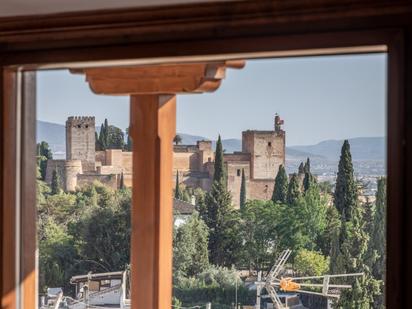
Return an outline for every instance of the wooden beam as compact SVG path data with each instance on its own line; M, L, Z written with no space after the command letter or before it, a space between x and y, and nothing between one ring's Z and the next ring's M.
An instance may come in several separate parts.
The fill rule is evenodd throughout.
M17 147L16 142L18 134L17 127L18 100L19 84L19 73L13 70L2 70L3 89L2 98L2 126L1 130L2 138L2 149L1 200L2 221L1 224L2 252L0 273L1 283L1 308L13 309L17 309L19 292L16 272L18 271L18 246L17 224L19 215L17 206L17 192L19 191L17 187L18 168L17 163Z
M36 142L34 133L36 130L36 72L32 71L22 72L22 104L21 109L22 113L21 120L21 160L22 164L21 175L21 248L21 272L20 276L21 290L21 304L22 308L31 308L37 303L38 295L36 264L37 264L36 257L36 237L37 233L36 224L37 213L36 196L36 181L35 183L37 166L36 161Z
M183 93L198 93L215 91L220 85L223 78L225 78L226 69L229 68L239 69L244 67L246 61L240 60L233 60L231 61L222 61L199 63L136 66L120 67L112 67L77 69L70 71L73 73L86 75L86 79L94 93L98 94L113 95L146 94Z
M131 267L132 278L131 283L132 307L137 309L144 308L158 309L171 308L172 286L172 245L173 223L172 196L172 183L173 139L175 135L176 111L176 97L172 95L141 95L139 96L131 96L131 123L130 132L133 139L133 196L131 222L132 226L131 249Z

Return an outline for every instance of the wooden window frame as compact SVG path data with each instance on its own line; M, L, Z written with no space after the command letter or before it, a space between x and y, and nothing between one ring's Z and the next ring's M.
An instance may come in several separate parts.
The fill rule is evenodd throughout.
M155 63L221 59L255 58L376 52L386 50L388 54L388 86L387 143L388 173L387 257L386 291L388 308L401 308L407 305L411 274L412 246L407 236L412 234L412 211L407 207L412 201L406 187L412 176L411 148L412 140L412 60L404 56L412 53L412 7L405 1L317 1L310 3L306 1L291 1L286 4L281 1L239 2L176 6L166 8L61 14L36 18L13 18L0 20L0 86L1 129L0 168L2 175L0 182L1 209L0 214L0 289L2 297L2 308L13 309L21 308L32 309L36 304L35 226L34 146L35 104L35 79L31 70L47 68L74 68L100 64L109 65L126 63ZM146 259L153 259L155 264L170 263L151 253ZM159 309L155 304L146 307ZM132 243L132 255L136 245Z

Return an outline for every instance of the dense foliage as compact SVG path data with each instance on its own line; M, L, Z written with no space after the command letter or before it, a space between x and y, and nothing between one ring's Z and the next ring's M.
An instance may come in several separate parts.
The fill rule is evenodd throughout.
M342 273L363 272L364 276L349 280L354 287L343 292L334 308L384 308L383 290L386 242L385 236L386 196L386 180L379 178L376 202L361 203L352 164L349 144L346 140L343 145L335 191L330 183L318 183L310 170L310 161L300 165L298 173L292 175L289 182L284 166L280 167L275 180L273 198L268 201L246 199L246 178L243 170L240 199L241 209L233 209L231 193L227 189L222 146L220 136L217 145L212 187L209 192L185 187L176 175L175 198L188 202L196 199L196 212L174 229L173 264L174 303L176 307L192 306L212 302L214 308L225 308L234 302L234 296L237 284L238 301L243 304L254 305L256 292L246 288L237 270L266 271L274 262L282 250L290 248L293 252L287 266L300 276L311 276L329 273ZM61 286L70 291L69 280L71 276L85 273L123 270L130 261L130 215L131 189L112 190L97 182L71 193L62 192L58 173L53 173L51 188L43 182L39 163L37 199L39 213L40 285L42 292L48 287Z
M130 239L130 211L131 195L130 190L112 190L99 183L93 184L73 193L53 192L42 181L38 180L37 200L38 204L38 224L40 283L40 291L44 291L48 287L64 287L67 293L72 291L69 282L71 276L86 273L90 271L97 272L115 271L124 269L129 262L130 251L129 247Z

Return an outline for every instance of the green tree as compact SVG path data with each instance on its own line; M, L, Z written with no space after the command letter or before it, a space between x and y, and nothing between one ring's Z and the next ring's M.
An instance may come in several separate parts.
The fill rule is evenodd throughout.
M180 187L179 174L178 170L176 173L176 181L174 193L174 198L179 200L183 200L183 193Z
M88 266L90 270L95 272L108 271L115 271L121 269L125 269L126 265L130 263L130 237L131 233L130 222L130 206L131 202L130 195L123 191L117 191L114 195L112 203L103 207L99 207L93 208L83 214L73 227L76 232L76 238L80 239L78 245L81 258L86 261L91 261Z
M122 130L115 126L111 125L108 127L107 148L108 149L124 149L125 143L124 134Z
M124 179L124 173L122 172L120 176L119 189L123 190L125 188Z
M108 120L106 118L104 122L101 126L98 141L99 139L99 143L101 150L105 150L108 149L109 139L109 134L108 130L109 130Z
M329 269L329 258L316 251L312 251L305 249L300 249L295 256L293 265L295 270L297 271L300 276L320 276L325 274Z
M37 156L44 157L47 159L53 159L52 151L51 150L48 143L44 141L41 141L43 142L37 144Z
M174 141L175 145L180 145L178 144L182 143L182 139L180 135L176 134L173 140L173 143Z
M304 196L300 197L294 202L293 207L286 205L282 205L281 219L277 227L279 238L282 249L290 248L295 252L302 248L319 251L321 249L319 244L324 234L327 224L326 218L328 206L326 198L319 193L319 188L313 186Z
M298 174L304 174L305 172L305 170L303 162L301 162L298 168Z
M386 188L386 178L383 177L378 180L377 184L376 203L375 210L371 227L369 248L370 266L374 278L380 281L380 294L375 296L373 308L385 308L384 295L385 272L386 264Z
M196 212L188 219L188 221L178 227L175 233L173 251L173 263L174 271L179 272L185 276L193 276L200 273L208 268L209 264L208 253L208 229L206 225Z
M309 156L306 161L303 169L304 173L311 173L311 166Z
M243 210L245 206L246 202L246 181L244 169L242 169L241 183L240 192L240 209Z
M336 186L334 196L334 204L340 215L343 221L350 221L352 212L352 208L356 207L357 201L357 189L355 180L351 154L350 151L350 145L348 141L349 140L345 140L342 147L341 152L336 182Z
M97 132L95 130L95 149L96 151L100 151L103 150L101 145L100 142L99 137Z
M286 173L285 169L283 165L280 165L275 180L275 184L272 196L272 201L274 202L285 203L287 199L288 185L288 177Z
M133 144L132 143L132 139L130 133L130 127L128 127L127 129L126 127L127 140L125 148L128 151L132 151Z
M217 140L215 153L214 172L213 181L216 182L222 182L222 184L226 185L226 175L224 167L223 150L222 142L221 140L221 136L219 135Z
M45 180L46 176L47 165L47 161L53 159L52 151L51 150L47 142L43 141L42 142L37 144L37 165L39 166L41 178L43 180Z
M241 213L242 219L242 231L239 237L243 238L243 246L237 249L242 252L242 265L249 267L249 269L258 270L266 270L273 262L278 251L279 239L278 230L279 222L282 216L281 209L282 205L270 201L250 200L246 203L244 211Z
M54 169L52 174L51 187L51 194L60 194L62 190L61 187L61 183L60 176L57 171L58 170Z
M316 180L314 176L309 172L305 172L305 175L303 181L303 186L304 192L308 191L311 186L313 186L314 183L316 183Z
M339 253L331 256L331 263L336 270L345 273L352 273L363 272L364 276L350 279L354 289L343 291L338 302L338 308L355 308L366 309L370 308L375 296L379 294L379 281L373 278L370 269L367 264L369 237L366 231L365 224L365 208L358 202L357 190L354 178L352 162L349 143L346 139L342 148L336 185L335 194L335 206L340 213L342 221L341 229L339 237L339 246L333 250Z
M211 189L209 193L207 193L205 200L206 208L206 212L204 215L205 221L210 230L209 241L209 256L211 262L217 265L225 265L227 254L225 251L225 229L231 227L227 226L232 208L231 203L231 195L226 189L223 178L219 181L214 181Z
M341 235L342 242L339 262L341 263L343 269L343 273L353 273L364 272L363 276L350 279L353 287L351 290L344 290L342 293L338 303L338 308L356 308L367 309L371 308L375 297L380 294L380 282L373 278L370 269L366 263L369 239L369 235L366 234L363 218L364 214L364 210L360 203L355 203L351 209L350 221L343 222L342 226Z
M73 261L78 257L73 237L67 234L67 232L62 226L55 223L52 218L47 218L39 227L42 232L39 238L39 282L40 290L44 292L46 291L47 287L55 287L57 286L69 288L69 280L72 275L74 275L71 271L73 268Z
M291 178L288 188L287 194L286 201L288 205L294 205L298 200L301 196L301 191L298 177L296 173L294 173Z

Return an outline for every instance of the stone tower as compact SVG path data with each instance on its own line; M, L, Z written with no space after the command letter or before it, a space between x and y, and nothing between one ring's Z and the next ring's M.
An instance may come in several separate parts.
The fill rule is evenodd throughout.
M67 118L66 125L66 160L80 160L82 164L82 172L95 171L95 117L72 117Z
M277 114L275 118L273 131L264 131L250 130L242 132L242 153L250 153L250 177L253 179L275 179L278 169L281 164L285 165L285 132L281 127L284 123Z

